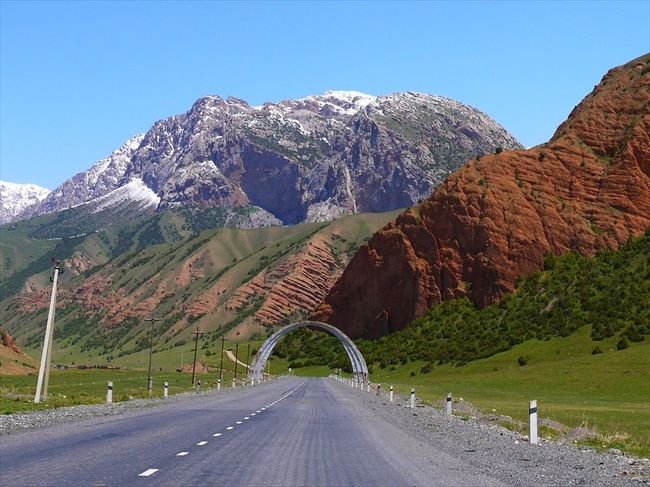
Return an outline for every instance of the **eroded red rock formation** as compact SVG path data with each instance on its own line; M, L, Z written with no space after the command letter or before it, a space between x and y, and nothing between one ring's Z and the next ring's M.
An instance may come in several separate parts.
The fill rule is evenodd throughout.
M405 327L435 303L466 296L479 306L486 305L513 291L518 277L540 269L546 254L561 254L572 251L590 256L600 249L615 249L633 235L640 235L650 224L650 54L609 71L598 86L577 106L548 143L529 150L508 151L475 159L456 172L421 205L407 211L374 235L368 245L361 248L325 300L313 314L312 318L334 324L352 337L377 337Z

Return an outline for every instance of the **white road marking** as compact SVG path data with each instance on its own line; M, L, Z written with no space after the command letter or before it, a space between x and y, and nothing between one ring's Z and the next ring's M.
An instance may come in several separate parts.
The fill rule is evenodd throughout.
M176 457L177 456L184 456L189 454L189 452L185 451L184 451L177 453Z
M138 476L147 477L158 471L160 469L149 469L139 474Z
M242 421L237 421L236 424L242 424Z
M262 410L257 410L256 413L260 413L261 411Z
M251 413L251 416L255 416L257 414L255 413Z
M245 420L249 420L251 418L247 416L247 417L242 418Z
M201 441L196 444L198 446L202 446L208 443L206 442L208 441Z
M225 429L230 430L231 430L235 427L232 426L230 426Z
M211 436L215 437L218 437L222 435L222 433L216 433Z

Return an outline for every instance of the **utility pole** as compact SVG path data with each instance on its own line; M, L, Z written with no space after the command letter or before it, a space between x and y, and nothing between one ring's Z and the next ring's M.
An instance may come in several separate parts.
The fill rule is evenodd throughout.
M146 321L151 322L150 335L150 347L149 354L148 373L147 390L151 396L153 387L152 368L152 351L153 339L154 325L156 321L162 321L162 319L153 317L143 320Z
M238 342L236 342L235 362L234 377L235 381L236 381L237 375L238 357Z
M198 346L198 340L201 335L202 337L204 333L199 331L198 327L197 329L194 334L195 334L195 344L194 355L193 366L192 381L192 385L196 384L195 383L195 375L196 361Z
M250 370L250 342L247 346L247 360L246 358L247 369Z
M60 268L61 261L52 257L52 261L55 265L53 277L50 279L53 284L51 297L44 339L44 342L35 396L34 403L40 403L42 398L46 402L48 395L49 374L50 368L52 342L53 340L53 333L56 303L56 293L59 274L63 272Z
M224 347L225 335L222 335L221 340L221 352L220 363L219 380L223 382L223 359Z

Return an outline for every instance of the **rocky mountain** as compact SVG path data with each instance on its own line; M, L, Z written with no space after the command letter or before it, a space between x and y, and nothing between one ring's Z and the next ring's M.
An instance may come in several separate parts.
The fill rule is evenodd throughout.
M492 152L498 147L510 149L521 147L508 132L480 111L450 99L411 92L378 97L352 92L334 92L254 107L240 99L211 96L199 99L187 113L159 121L144 135L136 135L108 157L59 186L42 202L22 211L22 219L88 203L136 180L141 181L158 199L157 210L178 207L217 208L256 208L264 211L263 223L274 221L286 224L328 220L351 213L385 211L410 206L425 197L455 169L475 155Z
M0 225L11 222L26 208L39 203L50 193L50 190L33 184L17 184L4 181L0 181Z
M353 337L378 337L405 327L435 303L467 296L478 306L486 305L513 291L518 278L543 267L545 255L572 252L590 256L601 249L616 249L630 237L641 234L650 224L650 54L607 72L595 89L574 109L549 142L529 150L508 151L476 158L455 173L422 204L405 212L373 236L368 245L361 248L313 317L334 324Z

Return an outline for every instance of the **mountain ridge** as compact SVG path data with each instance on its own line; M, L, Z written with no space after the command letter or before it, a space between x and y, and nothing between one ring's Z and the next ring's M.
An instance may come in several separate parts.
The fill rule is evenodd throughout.
M409 92L377 97L350 91L329 91L323 94L255 106L235 97L206 96L196 101L188 112L158 121L144 134L136 135L107 157L63 183L42 202L23 210L19 217L23 219L87 203L136 179L140 180L160 198L158 210L180 206L233 208L252 207L261 208L283 224L328 220L351 213L387 211L410 206L423 198L453 170L464 162L468 156L493 151L496 147L513 148L521 146L506 130L480 111L448 98Z

